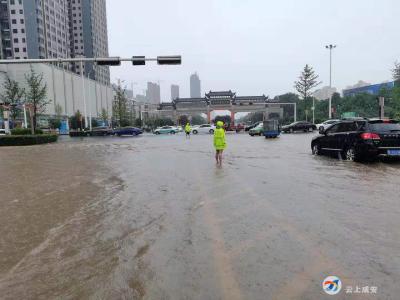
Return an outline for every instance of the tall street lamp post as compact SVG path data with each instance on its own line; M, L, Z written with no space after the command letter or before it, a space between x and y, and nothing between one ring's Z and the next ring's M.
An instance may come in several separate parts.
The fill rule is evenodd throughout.
M333 118L332 117L332 92L331 94L332 86L332 50L336 48L338 46L330 44L325 46L330 52L330 89L329 106L329 119Z

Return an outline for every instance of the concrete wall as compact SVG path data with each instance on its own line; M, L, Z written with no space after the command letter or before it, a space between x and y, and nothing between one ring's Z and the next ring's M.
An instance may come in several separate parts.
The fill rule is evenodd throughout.
M86 110L88 116L97 117L103 108L108 111L110 117L112 113L112 96L113 98L112 88L94 81L87 78L84 79L84 84L82 84L82 78L74 73L64 70L64 69L45 64L32 64L32 66L37 73L43 74L43 79L47 86L47 98L52 101L47 107L46 114L52 115L55 114L55 105L58 104L62 107L62 115L72 116L78 110L84 115L84 106L83 95L85 95L86 101ZM13 79L19 82L22 87L26 88L25 74L30 73L30 65L19 64L13 65L0 65L0 93L2 93L4 78L5 80L5 72Z

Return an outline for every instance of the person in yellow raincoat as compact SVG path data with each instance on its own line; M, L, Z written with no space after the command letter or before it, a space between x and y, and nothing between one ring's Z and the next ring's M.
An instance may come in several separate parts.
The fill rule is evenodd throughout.
M218 165L222 165L222 156L223 152L226 147L226 142L225 135L224 124L221 120L216 123L216 128L214 132L214 146L216 150L216 154L215 156L217 164Z
M186 134L186 138L190 138L191 128L190 124L188 123L186 124L184 129Z

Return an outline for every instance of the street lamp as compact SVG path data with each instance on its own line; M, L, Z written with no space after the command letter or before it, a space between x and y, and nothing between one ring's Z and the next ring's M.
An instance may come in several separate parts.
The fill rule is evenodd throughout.
M338 46L330 44L325 46L330 52L330 89L329 106L329 119L333 118L332 117L332 92L331 94L332 86L332 50L336 48Z

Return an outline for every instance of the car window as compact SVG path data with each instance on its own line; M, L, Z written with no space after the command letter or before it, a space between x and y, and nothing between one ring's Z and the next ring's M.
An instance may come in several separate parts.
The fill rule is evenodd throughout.
M338 128L336 132L349 132L357 130L357 127L355 123L351 122L352 123L342 123L338 124Z
M338 132L339 126L341 124L337 124L332 126L325 132L328 133L329 133L329 134Z
M400 124L398 123L370 123L369 127L370 127L372 131L381 131L386 132L395 131L399 131L400 133Z

